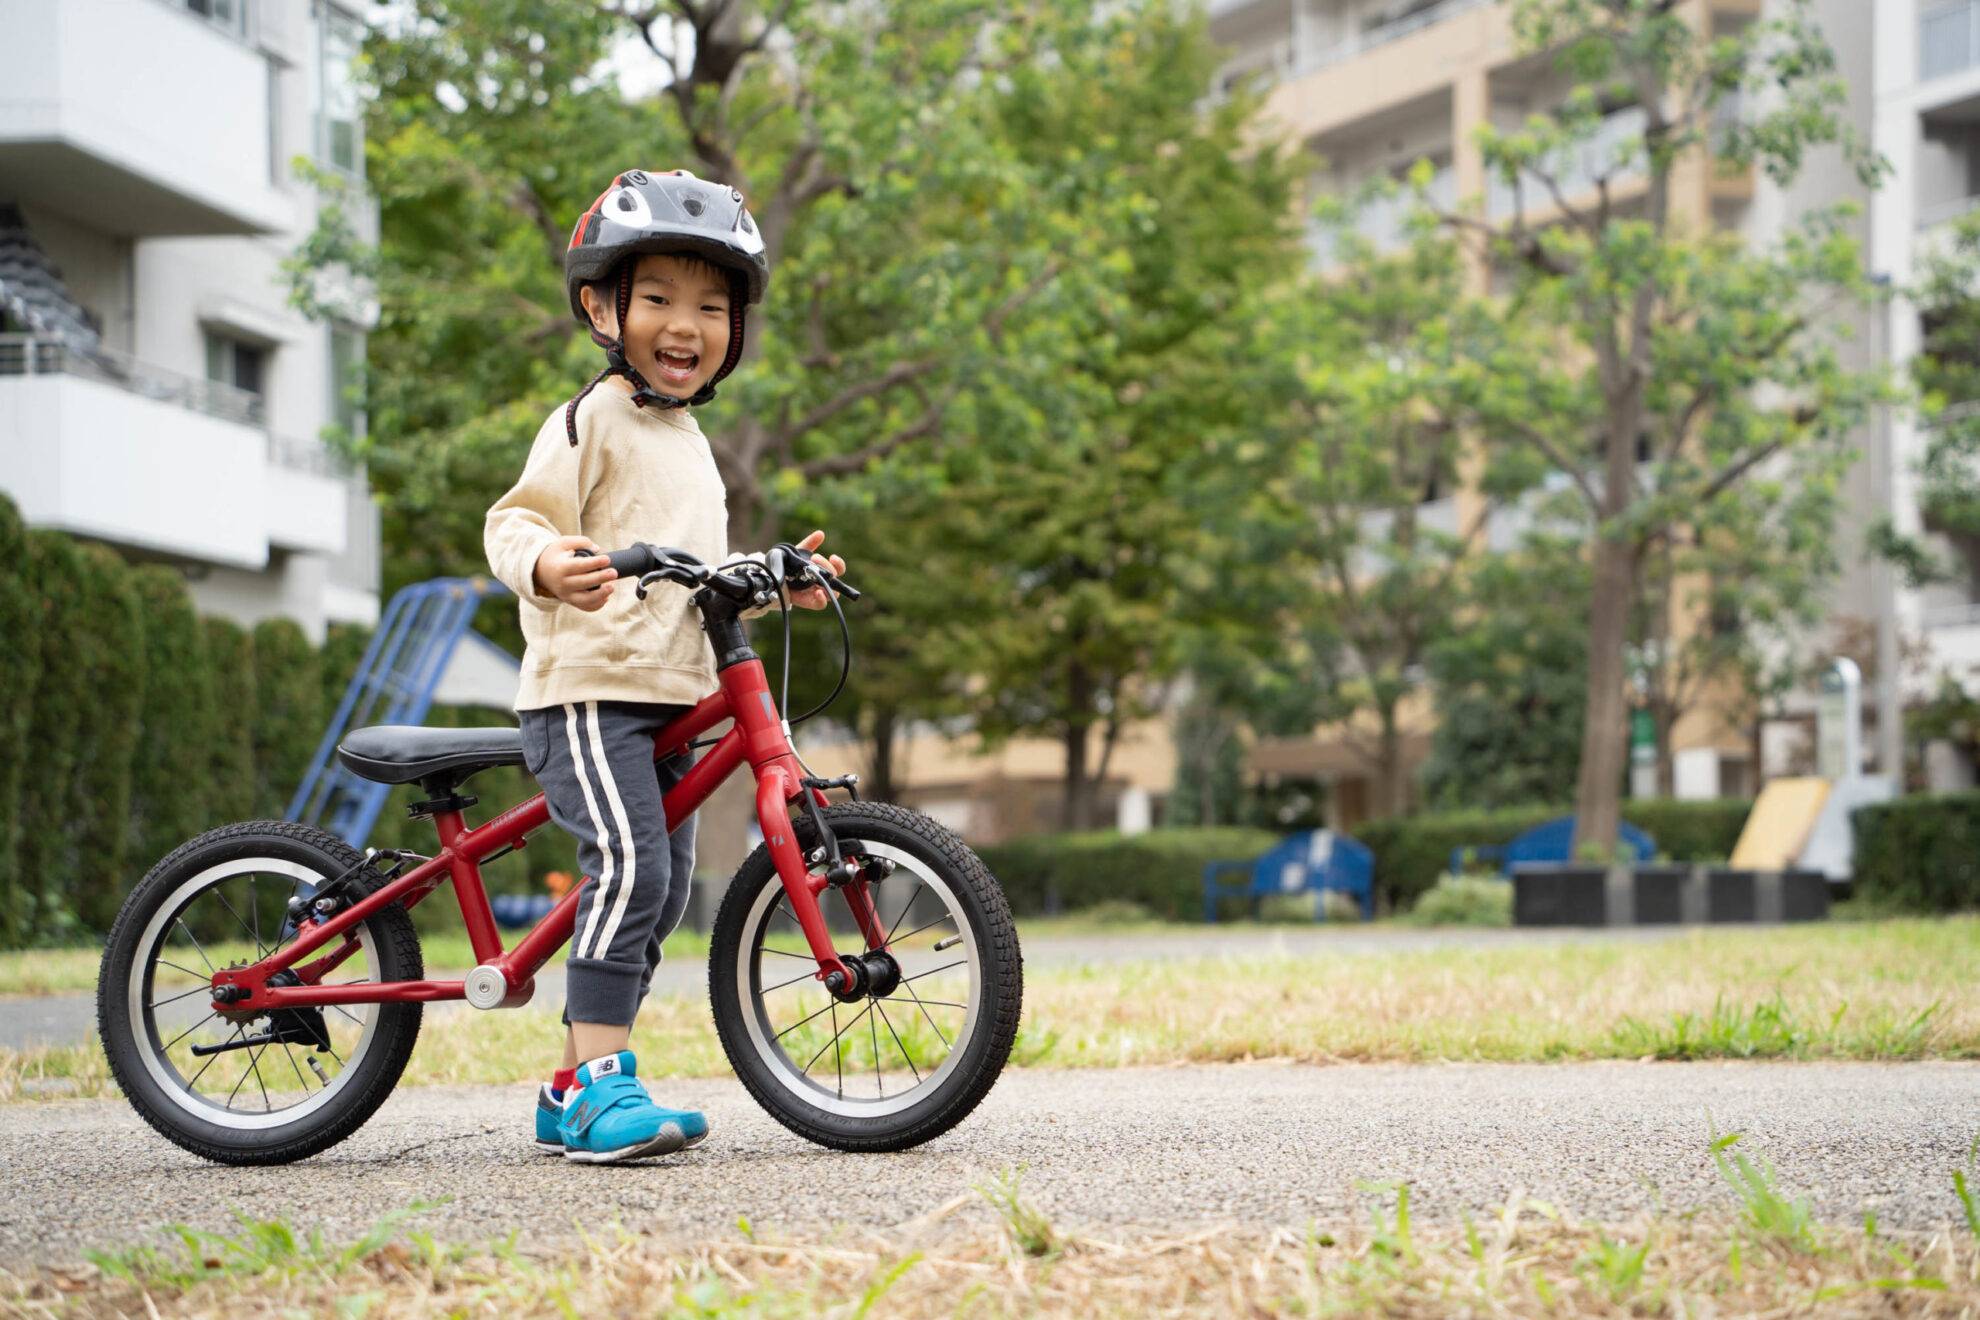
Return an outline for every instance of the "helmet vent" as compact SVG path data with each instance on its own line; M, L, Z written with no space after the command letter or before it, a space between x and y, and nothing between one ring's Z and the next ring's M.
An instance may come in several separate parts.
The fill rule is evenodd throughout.
M705 203L701 198L689 196L683 199L682 206L690 216L699 216L705 211Z
M622 192L617 200L618 209L622 211L632 211L636 209L636 204L630 193Z
M755 228L751 216L745 211L742 216L741 221L741 227L745 233L755 233Z

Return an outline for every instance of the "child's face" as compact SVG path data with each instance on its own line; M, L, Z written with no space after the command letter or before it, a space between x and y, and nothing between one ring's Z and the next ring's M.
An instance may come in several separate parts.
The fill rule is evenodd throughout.
M729 286L723 272L710 265L670 255L648 254L638 257L622 341L627 360L660 393L679 398L691 398L714 376L728 352L731 331ZM588 287L582 296L595 324L608 335L614 331L615 310L609 297L599 297Z

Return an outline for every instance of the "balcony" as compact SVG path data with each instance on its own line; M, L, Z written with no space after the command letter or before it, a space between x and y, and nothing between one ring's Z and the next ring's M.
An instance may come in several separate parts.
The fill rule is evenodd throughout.
M1409 239L1409 220L1421 204L1414 192L1406 188L1393 196L1373 198L1361 207L1352 229L1370 244L1377 256L1405 247ZM1334 232L1316 226L1308 240L1317 266L1323 270L1344 260L1346 255ZM1446 211L1454 209L1456 204L1455 175L1449 167L1443 167L1433 175L1427 191L1430 206Z
M105 350L77 351L54 339L25 335L0 335L0 487L12 493L30 522L210 563L253 569L266 565L271 547L335 554L347 547L350 471L314 445L271 436L263 425L259 397L218 383L188 378Z
M1954 0L1950 3L1935 3L1925 0L1920 5L1918 22L1919 42L1919 81L1923 83L1962 72L1980 63L1980 0Z
M1934 670L1943 670L1963 679L1980 672L1980 603L1940 607L1923 611L1920 621Z
M1443 22L1464 12L1491 4L1495 0L1444 0L1389 23L1368 29L1346 40L1312 51L1292 51L1290 76L1299 77L1325 69L1386 45Z
M1605 175L1613 188L1616 184L1640 181L1646 176L1646 162L1642 153L1642 139L1647 117L1641 107L1631 107L1606 116L1589 139L1563 150L1549 163L1560 195L1570 202L1589 194ZM1495 171L1487 181L1487 215L1494 220L1509 218L1522 209L1529 216L1554 209L1553 194L1539 177L1523 171L1516 185L1508 182Z
M293 223L293 205L271 182L269 61L209 20L180 6L147 0L0 0L0 179L14 198L75 216L96 230L123 237L274 232Z

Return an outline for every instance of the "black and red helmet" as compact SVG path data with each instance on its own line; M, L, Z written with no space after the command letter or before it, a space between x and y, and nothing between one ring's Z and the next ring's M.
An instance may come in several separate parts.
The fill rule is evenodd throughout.
M679 170L664 172L629 170L620 174L576 222L566 254L566 286L573 313L608 356L607 374L622 374L633 384L635 403L663 408L703 404L714 397L714 386L731 372L742 356L746 307L762 300L768 281L768 264L761 232L746 209L741 191ZM585 285L614 281L619 324L623 327L630 299L632 265L627 259L645 253L691 254L729 272L731 284L731 333L728 354L708 383L693 398L681 400L655 392L625 357L621 341L602 334L590 322L579 293ZM567 414L567 429L576 444L575 399Z

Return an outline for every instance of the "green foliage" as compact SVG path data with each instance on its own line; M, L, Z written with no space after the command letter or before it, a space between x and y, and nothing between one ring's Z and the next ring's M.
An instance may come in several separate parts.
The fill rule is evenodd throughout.
M1577 545L1535 538L1521 554L1483 556L1467 571L1467 622L1431 647L1427 669L1435 694L1437 720L1423 777L1424 801L1438 809L1492 809L1534 802L1572 799L1586 695L1587 565Z
M1962 552L1969 553L1980 537L1980 464L1980 356L1974 348L1980 334L1980 215L1966 214L1954 221L1946 240L1921 251L1921 277L1909 296L1923 313L1924 340L1910 366L1927 447L1917 467L1919 507L1926 529L1948 535ZM1900 536L1887 526L1881 528L1884 552L1898 562L1914 585L1957 580L1963 575L1939 559L1921 541Z
M205 639L182 578L169 568L144 564L129 573L142 610L146 681L139 719L139 738L133 754L131 806L129 814L130 864L142 872L180 844L216 821L206 815L203 799L204 776L210 754L211 694L206 668Z
M253 752L255 777L254 804L251 814L261 818L281 818L301 782L328 717L318 655L294 620L269 618L256 626L252 638L253 674L256 705Z
M1943 1004L1935 1003L1915 1012L1863 1014L1850 1021L1847 1002L1828 1013L1817 1014L1794 1008L1778 990L1772 998L1744 1007L1719 996L1709 1013L1675 1012L1660 1024L1626 1016L1610 1034L1619 1055L1670 1060L1834 1057L1839 1054L1876 1059L1918 1058L1925 1054L1944 1016Z
M21 943L44 943L62 939L73 914L61 889L73 873L69 863L71 786L77 767L74 731L91 696L86 666L76 662L85 652L83 640L86 627L85 564L70 538L58 532L39 530L29 532L26 563L38 609L32 626L21 636L42 652L26 756L31 771L23 784L20 801L21 830L17 854L23 903L17 937Z
M1856 896L1890 909L1930 914L1980 909L1980 792L1912 796L1860 808L1852 814L1855 827L1854 882Z
M1724 1179L1741 1199L1744 1224L1758 1235L1804 1252L1816 1251L1816 1226L1809 1197L1790 1198L1780 1190L1775 1167L1762 1155L1749 1156L1736 1149L1728 1160L1726 1152L1743 1138L1735 1133L1714 1138L1710 1151Z
M1156 831L1128 837L1112 832L1028 836L977 850L1006 893L1015 911L1025 915L1056 910L1082 910L1108 902L1137 902L1162 920L1197 921L1202 917L1202 867L1211 860L1252 858L1274 845L1279 835L1240 827Z
M22 880L17 861L21 818L21 797L32 721L34 692L39 680L42 661L39 646L9 643L0 657L0 948L19 944L31 928L34 888ZM40 612L40 602L29 567L28 533L12 501L0 494L0 638L27 639Z
M204 796L205 818L217 823L251 819L255 814L257 796L255 753L258 701L252 636L233 621L212 616L201 619L204 636L210 719L206 752L207 780Z
M1382 818L1364 822L1351 832L1374 852L1378 901L1394 912L1409 908L1445 874L1453 849L1504 844L1533 827L1571 813L1569 807L1524 806ZM1651 834L1661 856L1677 862L1720 860L1729 855L1751 805L1743 800L1689 801L1648 799L1624 803L1623 819Z
M74 731L75 751L71 823L76 839L73 880L68 885L77 918L87 930L107 931L124 896L137 877L127 872L132 775L147 681L143 607L124 560L108 547L87 543L80 548L88 568L84 584L86 646L77 660L86 673L89 695Z
M1512 886L1503 879L1478 876L1445 875L1439 877L1435 885L1418 897L1406 916L1411 924L1426 926L1506 927L1512 924Z

